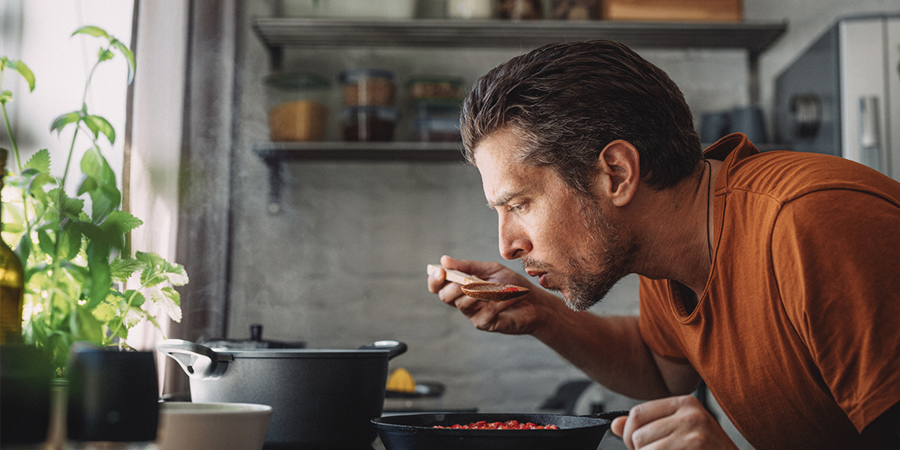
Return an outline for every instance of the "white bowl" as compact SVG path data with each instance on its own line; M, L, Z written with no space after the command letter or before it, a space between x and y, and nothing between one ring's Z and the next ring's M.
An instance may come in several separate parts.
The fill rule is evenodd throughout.
M165 402L160 404L159 428L156 442L159 450L194 450L205 449L228 450L262 450L272 413L272 407L267 405L238 403L211 403Z

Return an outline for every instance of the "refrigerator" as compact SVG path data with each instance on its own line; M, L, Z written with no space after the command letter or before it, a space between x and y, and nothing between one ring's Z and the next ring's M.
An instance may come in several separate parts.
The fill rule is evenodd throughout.
M824 153L843 157L866 165L900 181L900 12L892 14L846 17L836 21L788 66L776 79L774 120L778 142L787 143L793 151Z

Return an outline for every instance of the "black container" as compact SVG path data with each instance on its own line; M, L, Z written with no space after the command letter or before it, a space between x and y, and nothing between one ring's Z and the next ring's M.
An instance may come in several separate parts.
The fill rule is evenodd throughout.
M76 344L73 348L68 370L69 390L67 421L68 438L73 441L144 442L156 440L159 412L158 399L159 395L156 366L153 353L111 350L105 350L90 346L81 346Z
M41 351L34 347L21 344L0 345L0 448L15 445L37 444L45 441L48 435L50 408L50 388L53 369L48 357Z

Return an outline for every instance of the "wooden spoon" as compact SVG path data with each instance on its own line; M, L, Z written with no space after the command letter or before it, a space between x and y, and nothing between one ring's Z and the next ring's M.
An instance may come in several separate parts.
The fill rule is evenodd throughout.
M502 301L509 300L520 297L528 293L530 289L520 286L486 281L465 273L456 270L446 269L439 265L428 264L427 270L430 275L442 268L446 273L446 280L460 284L462 292L473 298L488 301Z

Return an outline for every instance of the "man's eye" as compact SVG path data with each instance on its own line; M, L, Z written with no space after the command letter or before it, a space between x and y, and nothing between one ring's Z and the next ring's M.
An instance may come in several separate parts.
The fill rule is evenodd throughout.
M507 207L507 211L510 212L520 212L524 210L525 205L523 204L516 204L514 205L508 205Z

